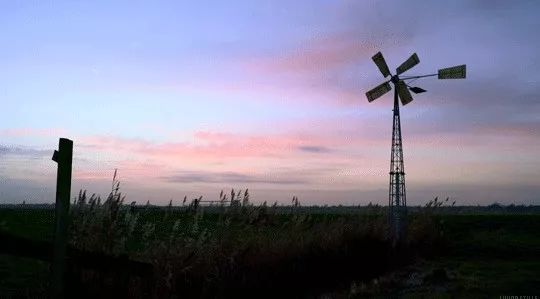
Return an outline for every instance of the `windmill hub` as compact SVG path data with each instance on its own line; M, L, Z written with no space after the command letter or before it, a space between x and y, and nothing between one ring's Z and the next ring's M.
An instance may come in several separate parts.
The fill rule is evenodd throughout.
M407 219L406 192L405 191L405 178L401 129L399 107L399 99L404 106L413 101L410 91L416 94L427 91L419 87L411 87L407 85L406 80L414 80L425 77L436 76L440 79L461 79L466 77L466 65L461 65L443 69L439 69L438 74L433 74L417 76L405 76L400 78L399 76L419 63L419 59L416 53L412 55L396 69L396 74L392 75L381 52L377 52L372 58L384 77L390 76L390 80L379 85L366 93L369 103L389 92L392 88L389 82L392 82L395 88L394 93L393 126L391 156L390 170L389 201L388 217L390 232L395 241L401 238L405 230Z

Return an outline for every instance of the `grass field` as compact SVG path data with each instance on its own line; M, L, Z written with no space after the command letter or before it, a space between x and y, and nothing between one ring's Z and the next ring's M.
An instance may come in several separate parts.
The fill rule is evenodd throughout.
M98 204L95 198L80 198L71 208L70 245L85 250L115 256L126 256L130 259L151 264L154 268L151 293L136 288L139 284L135 277L127 282L128 290L118 290L118 274L106 274L86 269L75 269L70 276L70 282L78 297L105 297L115 294L141 298L218 297L274 297L383 298L397 296L407 298L495 298L505 295L539 295L540 275L540 216L535 207L520 209L513 213L499 209L433 206L410 209L407 241L394 248L386 235L385 209L379 206L361 207L303 207L296 205L286 207L249 204L249 196L242 198L237 194L231 196L240 200L232 206L201 207L193 204L182 207L123 206L120 194L113 195L108 202ZM49 271L49 263L26 258L0 255L0 293L30 297L47 294ZM55 212L51 209L16 206L0 208L0 230L35 240L51 240Z
M352 284L352 289L358 298L384 298L396 296L404 298L497 298L501 296L540 295L540 215L476 215L472 214L462 215L438 215L439 220L443 221L446 246L439 251L420 257L413 263L402 268L379 277L377 282L361 283ZM333 293L331 297L350 295L351 290Z

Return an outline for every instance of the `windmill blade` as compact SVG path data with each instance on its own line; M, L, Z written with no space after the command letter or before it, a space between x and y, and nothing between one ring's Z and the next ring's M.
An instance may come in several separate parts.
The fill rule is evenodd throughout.
M373 56L372 59L379 69L385 78L392 74L390 72L390 71L384 58L381 52L379 52Z
M411 87L409 88L413 93L417 94L422 93L427 91L419 87Z
M414 53L404 62L396 69L396 71L398 75L405 72L410 69L416 65L420 62L418 57L416 53Z
M388 81L379 85L366 93L366 97L368 98L368 102L371 102L385 94L392 89Z
M403 81L399 81L396 85L396 88L400 99L403 105L405 105L413 101L412 95L411 94L408 89L406 85Z
M466 78L466 65L461 65L457 66L441 69L438 70L438 79L462 79Z

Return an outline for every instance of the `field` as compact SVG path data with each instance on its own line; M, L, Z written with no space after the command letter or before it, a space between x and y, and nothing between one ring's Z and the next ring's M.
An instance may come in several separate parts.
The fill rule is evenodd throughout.
M413 263L379 278L376 284L373 280L367 284L358 283L352 288L358 290L358 298L385 298L397 295L403 298L497 298L501 296L522 295L540 295L540 275L540 236L539 229L540 214L521 215L509 214L478 213L476 214L446 214L437 216L438 221L443 223L445 239L445 246L434 252L424 254Z
M99 253L106 257L117 257L151 266L151 273L134 275L121 266L104 269L92 265L95 261L69 266L69 294L78 297L128 297L137 298L234 297L383 298L397 296L407 298L496 298L513 295L539 295L540 275L540 215L537 207L454 207L440 201L433 201L424 207L410 208L408 233L404 241L394 246L387 236L385 209L379 206L349 207L301 207L297 201L290 206L252 205L248 193L234 193L221 196L228 204L203 208L195 199L190 205L164 207L124 205L120 194L112 194L102 203L81 193L71 208L70 247L83 252ZM36 297L48 295L49 262L31 258L0 254L0 294L10 296ZM0 229L3 233L36 241L51 240L55 211L47 206L38 207L17 205L0 208Z

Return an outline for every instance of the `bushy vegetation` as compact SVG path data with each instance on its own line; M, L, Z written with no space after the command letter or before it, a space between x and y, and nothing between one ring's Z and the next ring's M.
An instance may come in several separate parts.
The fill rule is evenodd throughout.
M434 199L430 201L421 209L420 209L409 217L409 225L407 231L407 242L421 252L422 255L431 255L439 253L447 247L447 238L445 238L445 225L443 217L441 217L441 213L445 208L449 206L449 198L441 202L436 196Z
M360 278L376 275L387 270L391 248L386 235L386 219L378 207L372 207L373 213L366 215L311 214L301 210L300 203L297 197L293 197L292 206L278 208L277 204L268 206L266 202L259 205L251 204L249 190L239 191L231 190L230 195L221 192L218 204L210 207L201 206L201 198L196 198L188 205L173 208L172 201L167 208L157 208L150 206L125 205L115 173L112 190L104 202L96 195L87 196L85 191L81 191L71 209L72 222L70 243L79 249L114 255L125 255L131 259L151 263L155 268L153 295L161 298L177 295L201 297L245 295L255 292L269 295L296 291L305 294L308 289L314 292L333 287L352 276ZM83 280L82 287L88 288L87 292L96 291L93 285L85 285Z

